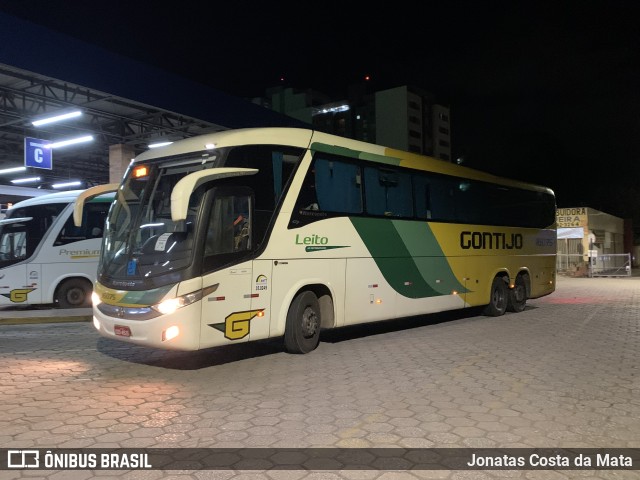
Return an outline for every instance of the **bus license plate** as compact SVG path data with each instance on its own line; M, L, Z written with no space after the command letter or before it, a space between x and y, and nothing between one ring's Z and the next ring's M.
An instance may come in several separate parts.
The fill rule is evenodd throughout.
M127 326L115 325L114 327L114 331L115 335L119 336L130 337L131 335L131 331L129 327Z

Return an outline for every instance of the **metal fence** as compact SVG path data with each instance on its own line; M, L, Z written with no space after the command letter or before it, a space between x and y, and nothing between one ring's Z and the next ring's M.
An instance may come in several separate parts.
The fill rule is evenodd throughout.
M557 272L564 275L580 277L612 277L631 276L631 253L625 254L603 254L590 258L580 254L557 254Z

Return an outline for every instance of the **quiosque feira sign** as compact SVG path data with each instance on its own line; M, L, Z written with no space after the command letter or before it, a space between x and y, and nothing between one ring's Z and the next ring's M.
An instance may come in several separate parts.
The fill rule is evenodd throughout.
M576 208L558 208L556 211L556 219L557 227L561 228L584 227L588 226L587 207L578 207Z

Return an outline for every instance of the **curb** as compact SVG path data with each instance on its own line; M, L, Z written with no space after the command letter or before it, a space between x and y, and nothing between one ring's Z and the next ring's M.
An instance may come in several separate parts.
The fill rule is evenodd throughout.
M83 316L63 317L31 317L9 318L0 319L0 326L5 325L36 324L47 323L83 322L88 322L92 321L92 316L84 315Z

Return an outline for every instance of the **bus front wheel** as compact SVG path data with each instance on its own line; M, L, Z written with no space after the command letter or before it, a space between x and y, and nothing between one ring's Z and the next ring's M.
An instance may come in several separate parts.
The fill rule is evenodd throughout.
M490 316L502 316L506 311L508 303L508 289L506 283L502 277L495 277L491 285L489 304L484 309L483 314Z
M87 280L79 278L74 278L63 281L56 290L55 300L59 307L64 309L77 308L87 308L91 306L92 283Z
M307 290L300 293L295 297L289 308L286 321L284 340L286 350L290 353L301 354L307 353L313 350L318 346L320 333L321 319L319 302L316 296L313 292Z

